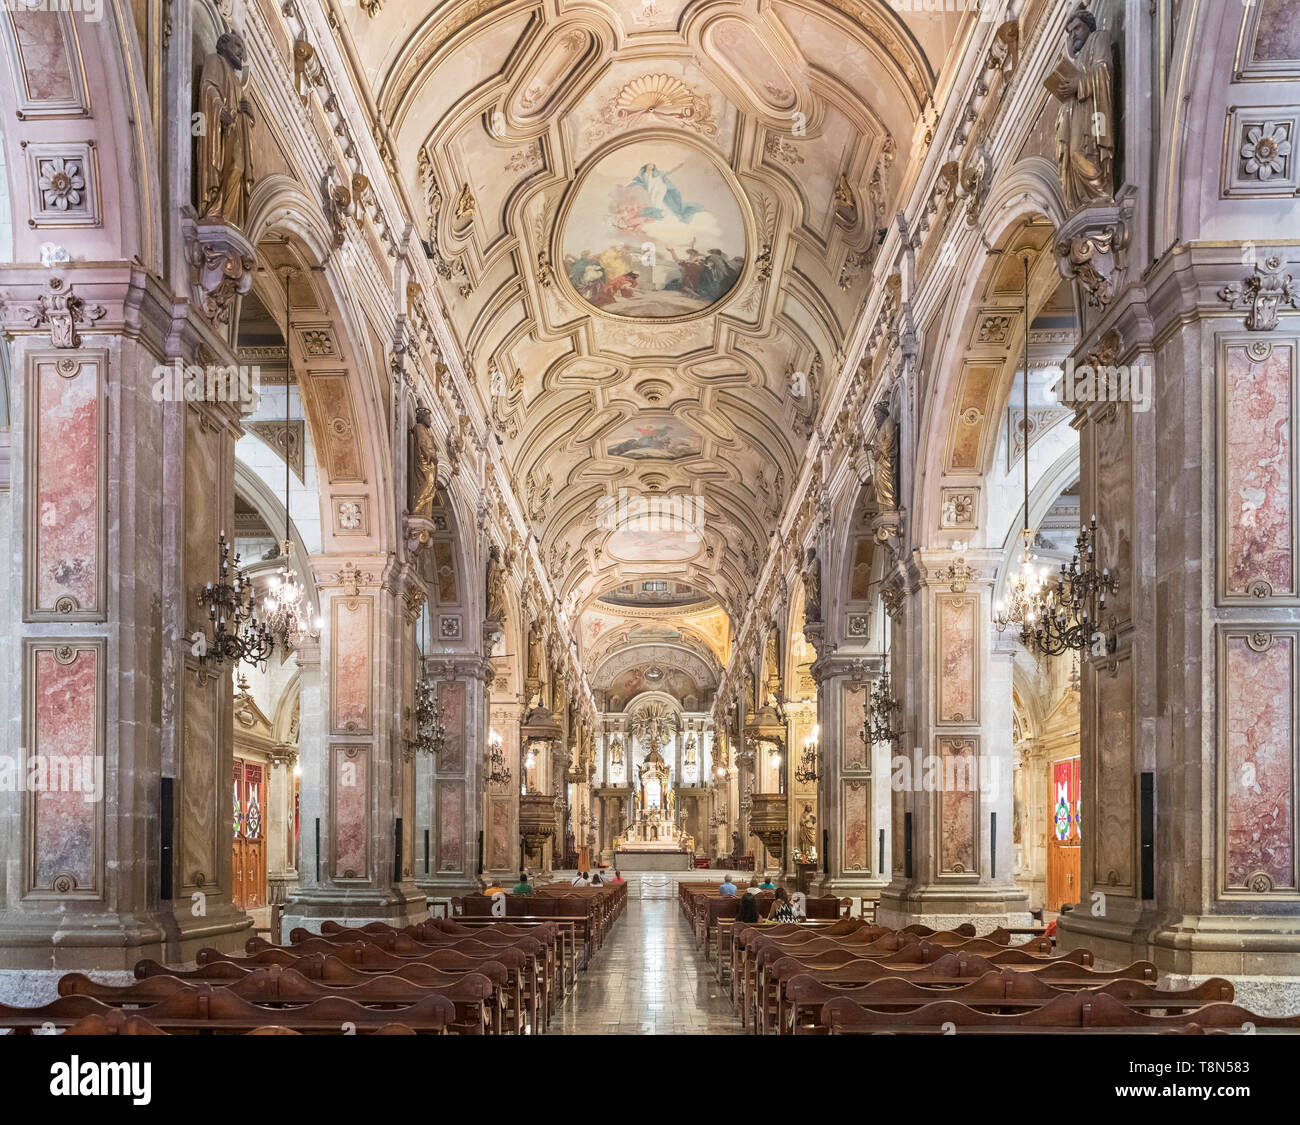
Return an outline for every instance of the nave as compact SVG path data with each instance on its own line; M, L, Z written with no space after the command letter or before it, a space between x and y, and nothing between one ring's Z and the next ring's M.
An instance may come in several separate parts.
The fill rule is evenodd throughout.
M630 898L625 913L614 932L579 980L573 994L565 999L553 1030L565 1034L673 1035L738 1034L743 1031L726 989L717 981L713 968L695 944L693 930L671 898Z

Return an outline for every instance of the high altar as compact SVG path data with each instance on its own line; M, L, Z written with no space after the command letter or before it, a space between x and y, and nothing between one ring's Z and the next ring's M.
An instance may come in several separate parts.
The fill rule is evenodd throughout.
M675 793L671 783L671 771L658 749L658 739L652 737L650 751L638 769L639 797L635 805L635 818L623 835L614 839L615 851L621 853L679 853L694 851L694 838L686 835L675 822Z

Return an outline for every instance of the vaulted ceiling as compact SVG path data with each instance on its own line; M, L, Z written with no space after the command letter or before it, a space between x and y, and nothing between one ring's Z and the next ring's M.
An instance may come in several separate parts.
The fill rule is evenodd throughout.
M426 207L425 247L442 281L439 297L489 414L556 587L573 613L634 580L682 581L735 615L753 584L817 418L823 389L839 364L863 300L878 233L890 220L909 151L978 13L900 13L882 0L708 2L676 0L404 3L342 9L358 68L388 129L411 196Z

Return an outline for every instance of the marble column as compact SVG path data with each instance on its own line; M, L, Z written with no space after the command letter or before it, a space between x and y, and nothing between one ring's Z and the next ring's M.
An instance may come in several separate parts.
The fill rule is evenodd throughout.
M304 651L300 760L302 769L302 840L299 884L283 911L286 931L297 926L317 930L326 917L360 925L376 920L401 925L427 917L425 896L407 876L409 857L404 854L400 872L395 870L397 821L406 807L403 793L405 732L401 720L404 695L399 663L407 628L406 607L393 582L391 556L339 557L312 557L324 626L317 652Z
M1122 370L1150 368L1154 384L1151 409L1136 409L1127 401L1084 404L1079 408L1084 512L1098 517L1099 562L1118 577L1112 651L1083 660L1081 700L1083 903L1061 921L1062 946L1087 945L1108 961L1154 960L1163 979L1177 985L1220 974L1233 978L1239 1003L1262 1013L1300 1010L1300 871L1296 820L1300 702L1300 551L1297 546L1296 482L1300 477L1295 441L1300 315L1278 303L1284 276L1294 272L1282 253L1218 242L1170 251L1146 273L1141 302L1131 291L1077 351ZM1153 789L1154 838L1143 841L1143 777Z
M919 921L939 929L972 919L980 930L1029 922L1027 895L1015 884L1012 841L1011 653L991 651L991 599L999 556L996 551L916 551L907 569L907 591L901 595L901 619L892 632L893 690L901 697L903 734L891 762L894 825L893 878L881 894L878 917L884 925L900 926ZM910 834L911 873L905 869Z

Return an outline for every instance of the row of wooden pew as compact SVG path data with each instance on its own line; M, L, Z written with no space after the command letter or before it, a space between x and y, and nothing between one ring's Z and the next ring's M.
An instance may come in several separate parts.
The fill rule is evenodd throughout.
M453 918L463 924L476 924L487 920L504 918L521 925L539 925L554 921L572 932L576 950L582 953L581 964L584 968L600 948L614 922L625 911L627 899L627 883L621 882L581 888L567 883L541 884L529 895L502 894L500 903L494 901L497 896L475 895L452 899ZM498 916L493 913L503 908L505 912Z
M678 885L679 908L694 931L697 946L708 960L711 948L718 948L720 965L724 932L738 916L745 888L739 888L737 895L721 895L721 882L683 882ZM847 915L852 905L852 899L825 896L806 899L806 912L808 920L832 922ZM774 901L774 891L763 891L755 895L760 918L766 914Z
M1172 1031L1187 1034L1212 1030L1300 1029L1300 1015L1263 1018L1235 1004L1232 983L1215 977L1187 990L1159 989L1154 964L1144 961L1106 972L1094 967L1091 952L1081 949L1055 955L1047 938L1012 946L1009 932L999 929L978 937L972 923L939 932L919 925L893 931L853 917L832 921L778 925L723 922L733 1003L744 1024L759 1034L951 1034L966 1029L980 1034L1015 1033Z
M86 1034L539 1034L575 982L584 942L597 940L622 910L625 884L568 895L546 894L540 900L560 903L563 912L551 917L433 919L399 929L379 922L352 929L327 920L318 934L295 928L284 947L252 937L240 956L209 948L198 951L194 968L171 967L148 959L136 964L133 984L104 985L81 973L67 973L58 982L59 999L34 1008L0 1005L0 1028L19 1035L38 1031Z

